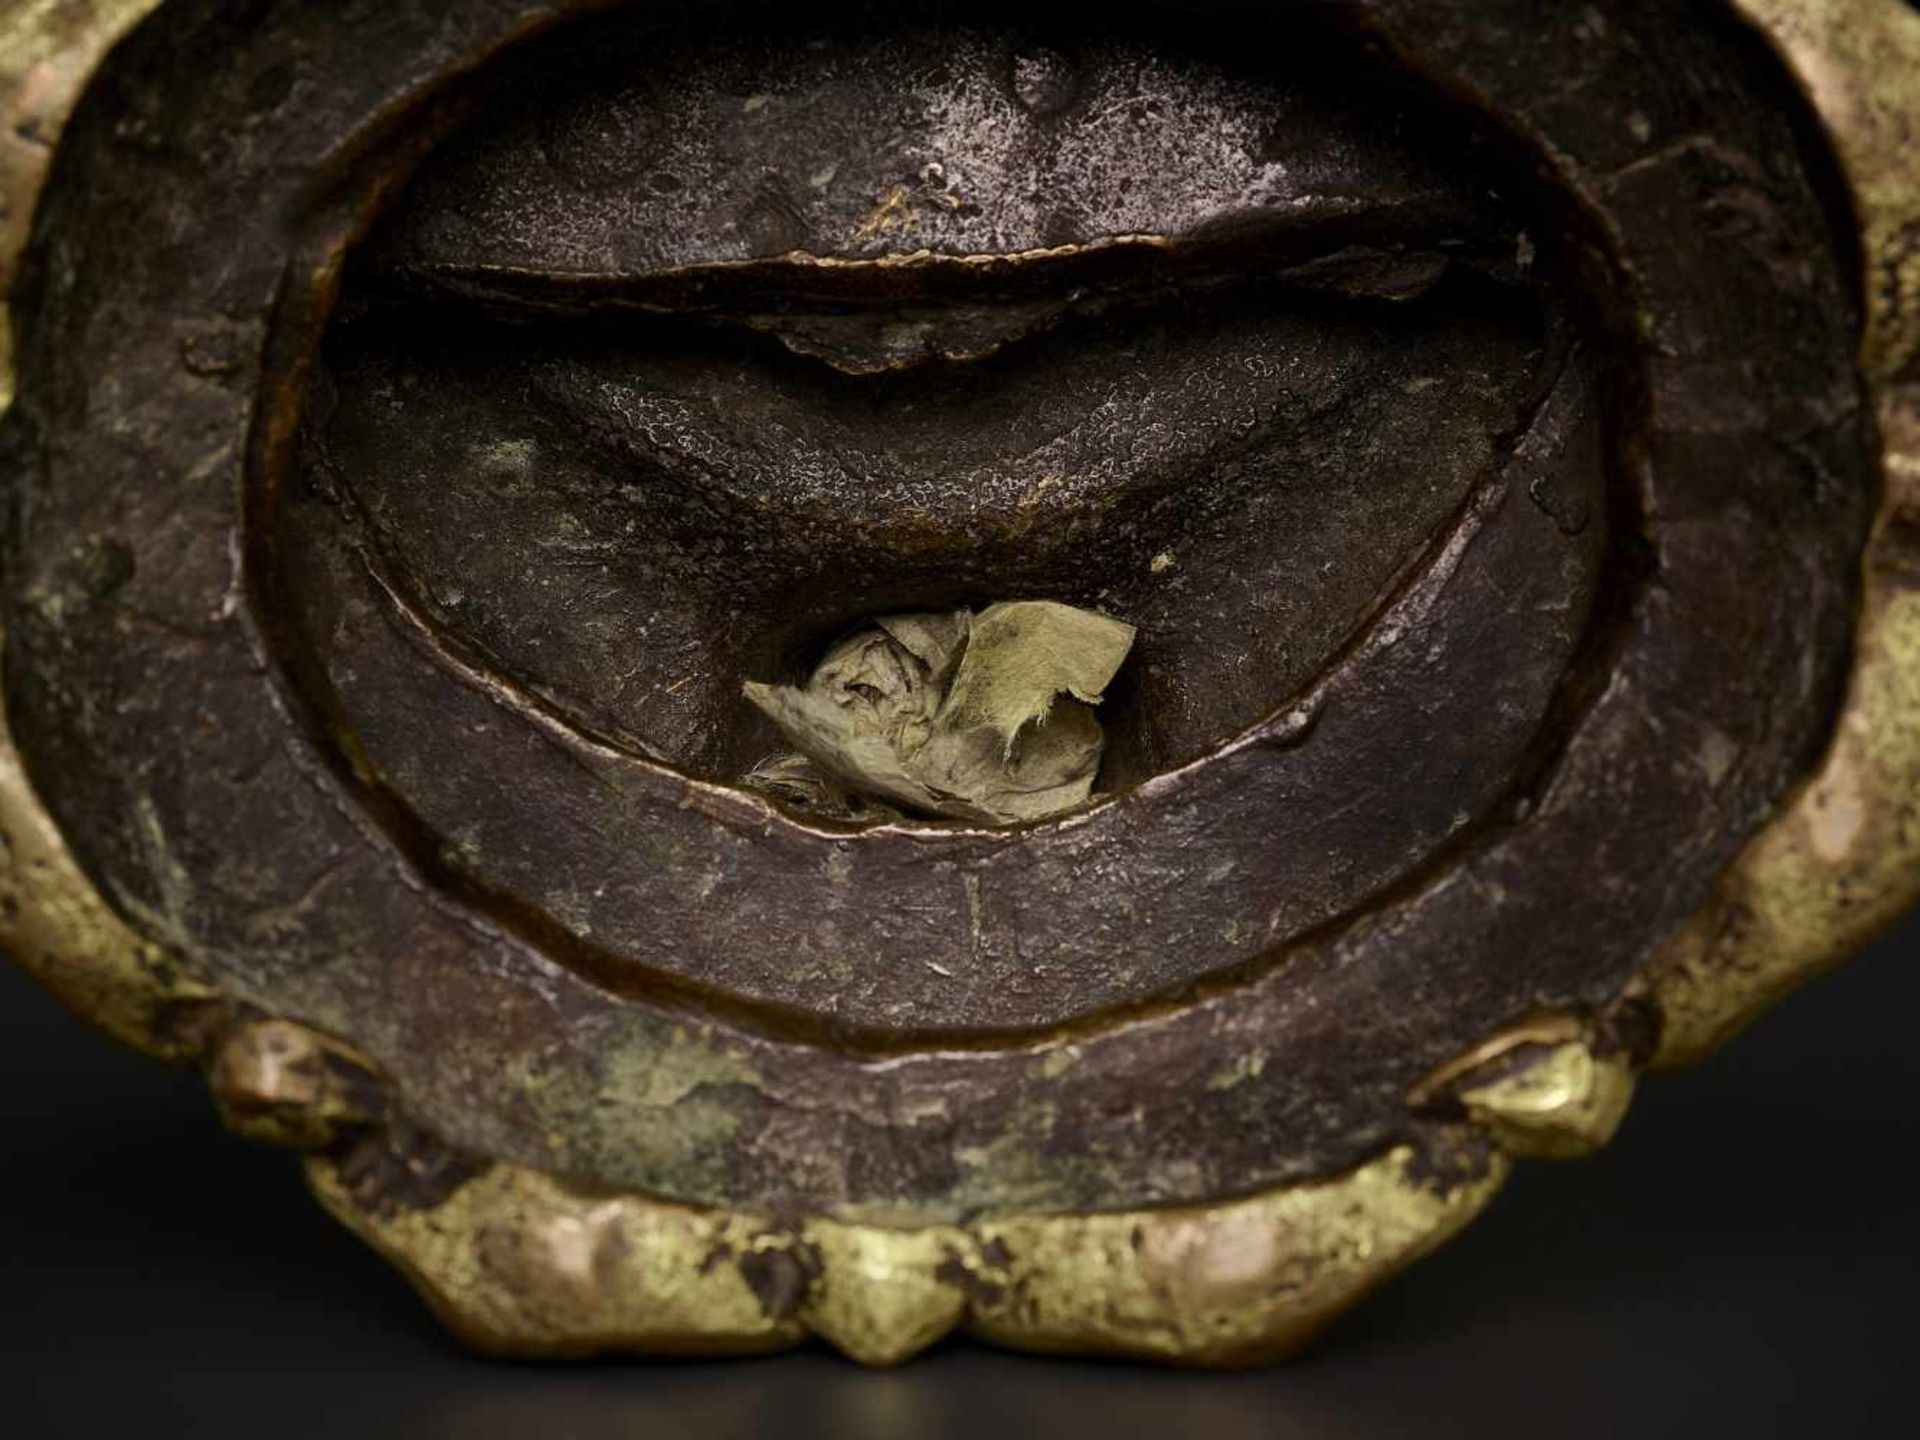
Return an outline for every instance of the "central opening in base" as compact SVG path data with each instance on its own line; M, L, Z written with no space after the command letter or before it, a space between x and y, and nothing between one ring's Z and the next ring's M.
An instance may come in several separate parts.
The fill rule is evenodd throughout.
M349 269L305 450L307 512L293 521L359 548L428 643L602 741L705 779L737 784L790 745L745 684L803 686L831 647L886 615L1046 601L1110 616L1136 631L1128 660L1105 691L1097 796L1196 761L1290 702L1335 661L1449 532L1475 486L1497 470L1554 381L1568 330L1552 251L1461 123L1380 82L1336 40L1256 73L1223 54L1119 38L1055 47L1029 36L921 25L878 37L832 29L721 36L693 20L665 34L625 21L543 41L418 174ZM1535 494L1579 530L1604 510L1599 459L1582 455ZM1539 566L1594 563L1581 545Z

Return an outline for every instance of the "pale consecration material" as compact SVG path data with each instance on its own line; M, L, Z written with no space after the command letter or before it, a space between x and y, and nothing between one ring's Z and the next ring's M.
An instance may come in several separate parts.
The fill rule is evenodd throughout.
M977 822L1018 823L1044 819L1089 801L1105 744L1094 710L1134 644L1134 627L1104 615L1048 601L996 604L975 615L965 610L888 616L836 644L804 687L746 684L744 694L773 720L809 765L779 756L757 767L748 783L815 808L834 807L839 789L917 814ZM836 807L857 815L856 805L841 802Z

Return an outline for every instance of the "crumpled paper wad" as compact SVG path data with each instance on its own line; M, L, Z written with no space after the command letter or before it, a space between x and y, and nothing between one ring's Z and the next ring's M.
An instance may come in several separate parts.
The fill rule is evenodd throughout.
M1052 602L1025 601L992 605L975 615L965 610L901 614L880 619L832 647L804 687L745 684L744 695L777 724L799 755L771 757L746 778L748 784L807 809L848 819L881 818L900 812L998 825L1044 819L1089 801L1104 747L1104 733L1093 711L1134 644L1135 628L1108 616Z

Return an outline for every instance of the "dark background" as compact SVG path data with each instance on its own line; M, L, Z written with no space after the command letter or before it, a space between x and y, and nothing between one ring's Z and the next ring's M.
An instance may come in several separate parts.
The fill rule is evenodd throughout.
M1691 1072L1652 1078L1613 1149L1580 1165L1528 1165L1475 1228L1343 1321L1291 1367L1226 1377L1025 1358L954 1343L895 1373L870 1374L820 1348L766 1361L517 1366L471 1359L443 1337L403 1282L306 1199L293 1158L227 1138L218 1128L197 1078L119 1053L5 964L0 974L0 1434L13 1440L136 1433L144 1437L463 1436L834 1437L1200 1436L1210 1440L1408 1436L1848 1436L1913 1434L1911 1313L1920 1290L1911 1166L1920 1062L1911 1027L1920 990L1920 919L1772 1014L1719 1059Z

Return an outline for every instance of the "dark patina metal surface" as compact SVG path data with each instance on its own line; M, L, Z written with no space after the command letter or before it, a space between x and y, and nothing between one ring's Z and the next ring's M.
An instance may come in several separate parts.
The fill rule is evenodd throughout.
M17 741L78 855L117 906L260 1008L352 1038L438 1142L681 1200L916 1217L1193 1201L1340 1172L1421 1131L1408 1087L1500 1026L1538 1011L1588 1013L1616 1046L1652 1046L1625 984L1819 753L1837 705L1874 477L1848 259L1823 161L1761 45L1712 6L1636 3L1547 15L1515 2L1185 7L1110 43L1071 21L1026 41L860 14L846 33L734 9L725 49L674 6L616 46L556 25L580 6L171 4L113 58L63 144L19 314L22 387L4 436L13 469L6 684ZM1099 806L1030 829L822 828L732 786L772 741L737 695L741 679L793 678L844 625L893 608L1032 596L1103 606L1143 629Z

